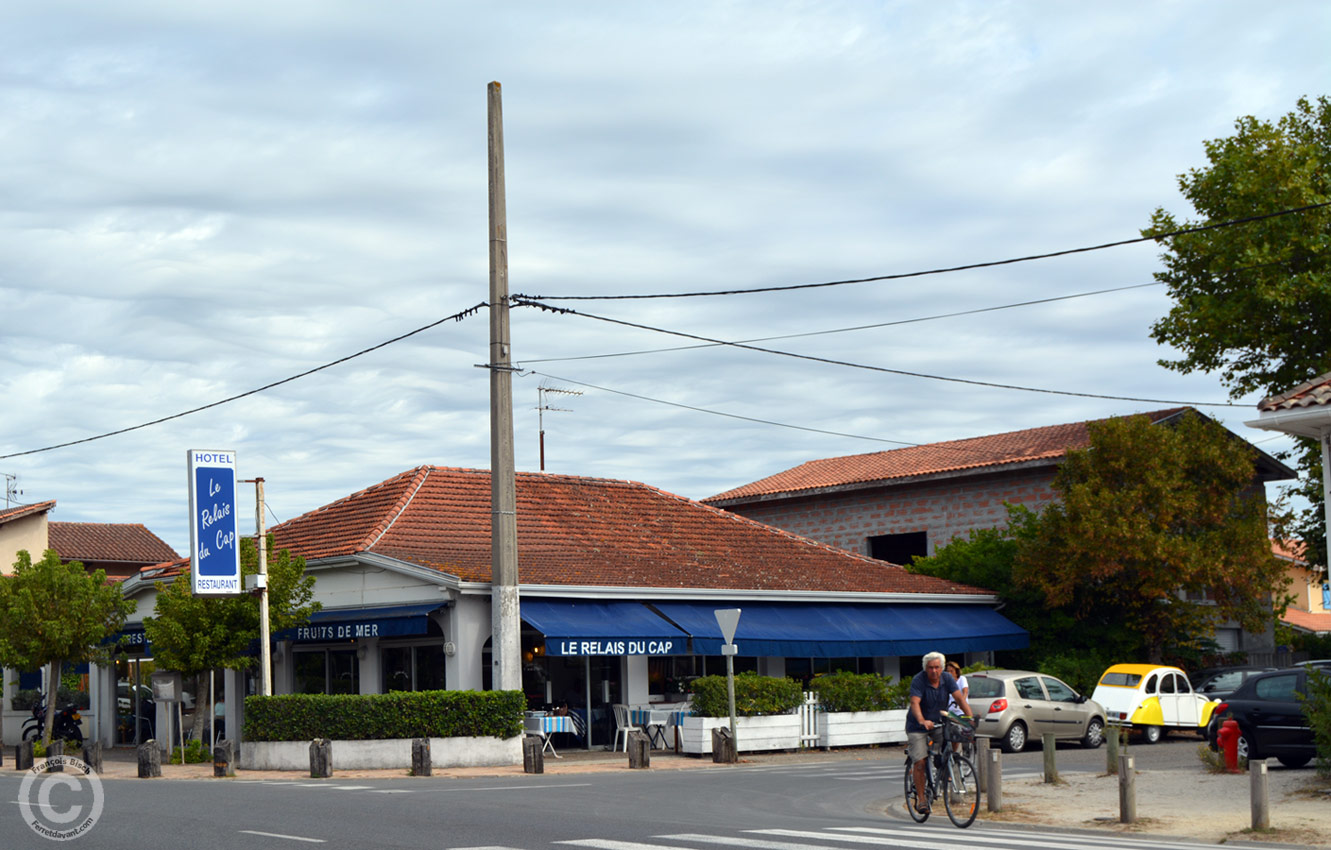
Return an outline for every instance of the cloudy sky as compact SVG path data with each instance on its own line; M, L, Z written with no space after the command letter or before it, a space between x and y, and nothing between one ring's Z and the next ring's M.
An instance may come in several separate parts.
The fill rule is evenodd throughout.
M144 523L184 555L188 549L185 450L234 448L242 477L264 476L273 520L288 519L418 464L488 467L487 317L483 310L259 394L119 435L44 451L211 404L349 356L487 300L486 83L503 83L511 291L540 296L702 292L853 279L1010 258L1134 238L1157 206L1190 217L1175 178L1204 162L1202 140L1228 135L1241 114L1275 119L1331 82L1331 8L1322 2L978 3L532 3L351 2L111 3L8 0L0 17L0 473L17 476L22 502L57 499L56 520ZM1157 286L947 319L937 315L1152 282L1157 248L1140 244L1053 259L925 277L776 293L652 300L551 301L598 317L888 369L1008 385L1159 401L1132 401L990 388L726 348L588 318L515 308L512 321L517 468L538 470L538 386L582 391L545 399L547 471L638 480L698 499L813 459L1229 398L1216 377L1166 371L1148 329L1170 306ZM1254 397L1240 407L1202 407L1270 452L1286 444L1241 424L1255 416Z

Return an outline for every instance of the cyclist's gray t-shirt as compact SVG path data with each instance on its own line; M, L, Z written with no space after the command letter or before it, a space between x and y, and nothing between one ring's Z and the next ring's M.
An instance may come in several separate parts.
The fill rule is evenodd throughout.
M930 687L925 670L912 677L909 693L909 697L919 697L921 702L921 713L924 719L939 723L941 714L947 709L951 695L959 689L956 681L949 672L941 672L939 687ZM913 712L908 711L906 721L906 732L923 732L927 730L915 718Z

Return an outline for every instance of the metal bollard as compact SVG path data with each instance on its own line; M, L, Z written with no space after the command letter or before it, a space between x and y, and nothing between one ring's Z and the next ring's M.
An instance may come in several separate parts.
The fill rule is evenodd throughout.
M1119 785L1120 823L1130 824L1136 822L1135 776L1134 757L1130 755L1121 755L1119 765Z
M325 738L312 740L309 748L310 766L310 772L311 778L332 778L332 740Z
M1002 812L1002 784L1001 749L995 747L990 749L987 754L989 763L987 777L987 805L989 812Z
M1043 783L1048 784L1058 784L1059 778L1056 763L1056 741L1054 733L1044 733L1042 737L1043 763Z
M1266 759L1254 760L1249 759L1250 781L1251 815L1251 825L1253 829L1270 829L1270 816L1268 782L1268 765Z

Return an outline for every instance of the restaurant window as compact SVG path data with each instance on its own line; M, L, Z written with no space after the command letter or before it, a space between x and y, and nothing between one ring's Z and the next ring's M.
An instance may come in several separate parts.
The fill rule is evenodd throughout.
M302 649L293 651L294 693L359 694L359 665L355 648L338 649Z
M406 691L445 690L445 657L441 643L413 645L385 647L381 650L382 692Z

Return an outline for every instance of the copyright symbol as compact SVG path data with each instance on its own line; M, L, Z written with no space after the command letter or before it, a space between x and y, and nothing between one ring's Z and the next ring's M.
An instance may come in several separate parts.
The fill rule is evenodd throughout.
M63 841L76 839L90 831L101 815L104 803L104 792L100 778L80 759L64 756L54 756L35 763L26 773L19 788L18 801L25 822L36 834L52 840ZM52 768L60 768L63 772L47 772Z

